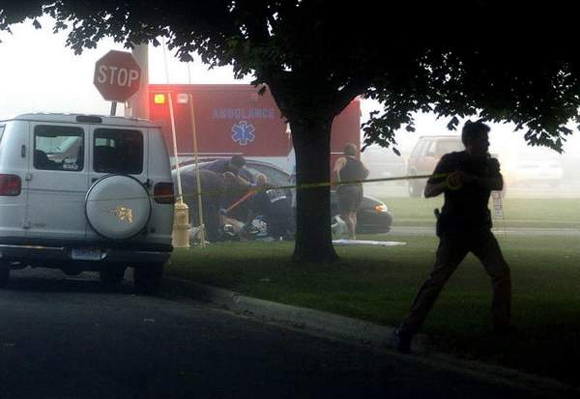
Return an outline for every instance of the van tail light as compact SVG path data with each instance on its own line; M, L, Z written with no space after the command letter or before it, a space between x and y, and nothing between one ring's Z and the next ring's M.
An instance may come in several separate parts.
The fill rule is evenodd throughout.
M6 174L0 174L0 196L16 196L20 195L21 191L21 181L20 177L16 175Z
M156 203L163 204L175 204L174 187L173 183L167 182L160 182L155 184L154 189L154 199Z

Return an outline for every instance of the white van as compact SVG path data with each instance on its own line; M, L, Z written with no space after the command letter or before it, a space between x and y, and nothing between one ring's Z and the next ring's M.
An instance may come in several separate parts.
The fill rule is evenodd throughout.
M114 284L122 281L126 267L135 267L135 285L138 292L155 293L159 287L163 266L172 252L171 237L174 198L168 153L159 127L147 121L117 117L65 114L25 114L10 120L0 121L0 287L5 286L11 269L24 268L28 266L58 268L71 275L86 271L99 271L102 283Z

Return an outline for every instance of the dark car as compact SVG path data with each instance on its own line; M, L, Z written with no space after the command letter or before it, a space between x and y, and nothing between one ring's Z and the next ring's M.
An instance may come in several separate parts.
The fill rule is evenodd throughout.
M362 202L357 212L357 233L362 234L376 234L389 232L392 221L392 216L388 211L387 207L382 201L365 195ZM273 164L256 160L246 159L246 164L244 172L248 172L247 178L251 177L253 178L259 173L266 175L270 184L277 186L287 186L292 184L289 173L277 166ZM188 163L180 167L180 171L182 178L193 175L195 171L195 164ZM331 212L333 217L338 214L338 203L335 191L331 189ZM183 192L184 196L191 196L192 193ZM175 180L176 174L174 170L173 175Z

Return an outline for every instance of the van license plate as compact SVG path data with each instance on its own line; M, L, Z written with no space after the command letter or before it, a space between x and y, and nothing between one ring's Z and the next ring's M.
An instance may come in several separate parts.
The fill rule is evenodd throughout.
M72 250L72 259L79 260L85 260L94 261L103 260L104 256L103 252L97 248L76 248Z

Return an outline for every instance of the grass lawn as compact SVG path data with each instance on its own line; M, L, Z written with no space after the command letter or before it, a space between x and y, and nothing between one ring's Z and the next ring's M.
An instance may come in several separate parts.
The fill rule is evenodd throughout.
M503 199L504 219L494 219L494 226L499 227L524 227L547 228L580 228L580 199L566 199L508 198ZM435 220L433 213L434 208L440 208L443 203L443 196L428 199L422 198L381 198L387 205L389 210L393 215L393 226L434 226Z
M476 259L470 255L463 263L449 282L435 306L423 329L442 350L468 358L477 359L555 378L576 384L577 366L580 360L580 250L577 245L578 237L523 237L498 236L512 270L514 323L518 330L514 335L500 339L491 334L489 319L491 289L489 280ZM222 243L209 246L205 249L175 250L166 274L237 291L250 296L288 304L322 310L392 326L398 324L408 309L422 281L428 275L437 243L436 237L387 235L380 238L407 242L406 246L384 247L336 247L341 259L335 264L292 264L289 259L293 249L293 243Z

